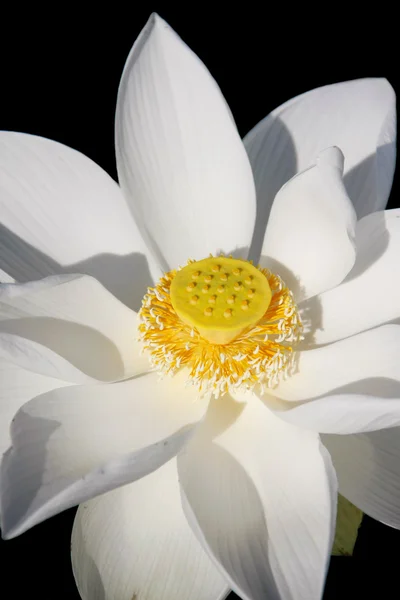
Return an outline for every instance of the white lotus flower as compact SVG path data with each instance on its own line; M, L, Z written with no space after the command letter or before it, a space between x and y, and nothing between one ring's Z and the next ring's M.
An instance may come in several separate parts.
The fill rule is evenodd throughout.
M80 503L72 535L72 561L82 599L217 600L233 589L242 599L320 599L335 529L337 490L375 519L400 527L400 371L397 360L400 349L400 282L399 278L400 210L383 212L390 190L395 160L395 97L386 80L366 79L320 88L290 101L263 121L241 142L225 100L205 67L160 18L153 16L134 46L123 73L117 105L116 142L120 188L88 158L53 141L6 131L0 135L1 266L4 280L0 301L0 365L1 369L0 442L3 455L1 489L2 534L10 539L61 510ZM141 335L150 347L141 354L136 309L147 285L191 258L197 261L221 251L245 259L252 239L252 255L262 270L235 259L214 258L167 275L145 299L141 314ZM162 379L150 367L149 356L159 366L178 372ZM184 383L194 366L193 376L206 393ZM293 353L302 329L304 339ZM212 285L224 286L219 297ZM257 190L256 203L251 163Z

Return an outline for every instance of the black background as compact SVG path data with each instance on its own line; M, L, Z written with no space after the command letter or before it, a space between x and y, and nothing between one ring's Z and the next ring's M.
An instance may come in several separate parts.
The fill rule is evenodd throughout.
M249 2L223 13L218 12L218 4L184 6L114 2L104 8L94 5L52 5L45 9L35 5L30 12L21 4L14 10L2 8L0 39L1 83L0 96L0 129L22 131L50 138L71 146L86 154L116 178L113 142L114 112L118 84L124 63L132 44L153 9L158 11L178 32L206 64L220 85L243 135L275 107L293 96L321 85L367 76L386 76L399 96L400 86L396 57L398 31L393 31L390 15L376 3L373 15L363 14L368 9L366 5L356 13L351 13L350 7L324 5L317 8L303 7L295 12L287 5L260 9L256 4ZM78 599L70 566L70 534L75 510L69 510L12 541L0 541L0 597L16 599L34 596L45 600L67 598L71 600ZM333 558L328 576L325 598L398 598L399 594L397 571L400 533L365 517L353 558ZM398 180L396 176L390 203L391 207L400 206L397 198Z

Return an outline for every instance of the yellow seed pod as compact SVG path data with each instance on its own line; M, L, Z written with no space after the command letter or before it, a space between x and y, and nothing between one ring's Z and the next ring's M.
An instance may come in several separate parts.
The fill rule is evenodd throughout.
M177 272L171 283L170 292L170 297L173 308L182 321L191 326L196 328L202 337L212 343L219 344L227 344L240 334L244 329L257 323L264 315L271 301L271 290L264 274L248 262L226 257L211 257L206 259L189 264ZM203 294L193 302L193 295L189 293L194 290L195 286L190 287L199 272L207 283L201 287ZM242 281L251 282L251 290L244 287ZM219 277L212 277L216 272ZM237 306L238 310L233 308Z

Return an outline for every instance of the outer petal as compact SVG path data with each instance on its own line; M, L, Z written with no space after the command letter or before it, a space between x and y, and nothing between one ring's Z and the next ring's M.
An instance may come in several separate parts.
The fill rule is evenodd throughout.
M50 277L33 283L18 285L12 284L0 286L0 331L16 334L43 344L62 356L84 372L97 379L109 381L147 371L150 367L148 359L140 354L140 344L136 341L138 324L137 315L117 300L93 278L80 275L66 275Z
M355 251L353 239L356 220L354 209L346 193L342 182L343 156L338 148L329 148L318 156L316 165L299 174L286 184L276 196L269 219L262 251L261 265L269 266L282 275L286 283L294 292L298 300L312 296L335 286L343 280L353 266L355 259Z
M13 421L11 430L12 448L4 455L1 476L1 510L3 537L14 537L36 524L65 509L100 494L140 478L155 470L176 454L192 433L193 428L204 415L207 407L206 399L197 399L194 389L183 389L184 373L171 380L156 384L157 374L148 374L124 382L113 384L61 388L35 398L19 411Z
M333 462L337 472L340 492L344 495L371 517L395 528L400 528L400 429L398 427L382 431L345 436L327 435L323 436L323 442L331 454Z
M119 180L140 230L164 269L175 268L190 257L199 259L219 250L227 252L250 245L255 213L255 190L250 164L228 108L219 88L203 64L160 17L153 14L133 47L126 63L119 90L116 117L116 149Z
M50 350L34 342L13 335L0 333L0 457L11 443L9 430L12 418L19 408L35 396L56 388L63 387L72 383L87 383L91 380L62 358Z
M364 389L364 393L344 393L331 395L300 403L289 403L264 396L263 400L274 413L287 422L319 433L348 434L380 430L400 425L400 383L392 380L379 379L365 380L349 387Z
M390 193L395 167L396 145L396 100L394 90L386 79L371 79L350 81L321 87L301 95L280 106L264 119L245 137L244 142L253 170L257 191L257 213L256 236L260 237L263 233L274 198L279 189L295 174L307 168L322 149L334 145L341 148L346 158L344 174L344 184L360 218L367 214L385 207Z
M130 600L142 598L149 600L215 600L224 598L229 589L203 550L188 526L181 507L175 459L171 461L156 472L133 484L102 496L80 507L75 520L72 537L72 564L78 588L83 600Z
M301 308L314 325L305 341L312 343L323 344L334 341L400 318L400 209L370 214L357 223L356 232L357 257L354 267L342 284L303 304Z
M0 133L0 267L18 281L23 282L53 274L82 272L95 276L113 293L130 306L137 308L146 288L151 282L149 263L155 275L157 271L147 258L145 246L118 186L104 171L88 158L75 150L53 141L30 135L5 131Z
M381 396L399 397L400 373L398 366L398 358L400 351L400 325L385 325L324 347L306 351L299 352L296 372L286 380L280 382L278 386L273 390L274 395L285 400L296 401L306 400L329 394L371 394Z
M321 596L335 529L336 504L337 496L335 475L328 454L320 443L318 434L292 427L281 421L252 397L247 404L235 402L226 395L214 403L207 416L207 420L178 458L179 475L183 491L183 504L190 523L199 540L228 579L233 589L243 600L317 599Z

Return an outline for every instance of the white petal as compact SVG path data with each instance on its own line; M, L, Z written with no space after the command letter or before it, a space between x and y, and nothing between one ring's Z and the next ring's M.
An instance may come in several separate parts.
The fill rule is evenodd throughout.
M298 353L296 372L286 380L282 380L277 387L272 390L274 395L285 400L296 401L306 400L327 394L371 394L385 396L385 389L392 397L394 391L399 391L400 371L398 364L398 358L400 351L400 325L386 325L317 349L302 351ZM381 385L382 394L378 393Z
M249 132L244 141L253 170L257 191L257 214L256 235L258 240L263 233L274 198L279 189L295 174L307 168L322 149L334 145L341 148L345 156L344 183L359 218L367 214L385 207L390 193L395 167L396 145L396 100L393 88L386 79L371 78L351 81L321 87L296 97L276 109Z
M335 286L343 280L355 262L354 231L356 220L354 209L345 191L342 180L343 156L338 148L329 148L318 155L316 165L297 175L282 188L275 198L268 223L263 246L261 264L279 273L295 294L298 300L312 296Z
M133 484L107 494L80 506L75 521L72 536L72 561L75 578L82 600L130 600L142 598L148 600L222 600L228 591L227 586L193 535L182 512L175 460L172 460L154 473Z
M235 402L226 395L211 405L206 421L178 457L178 469L183 492L183 505L190 524L200 541L231 584L232 589L244 600L287 599L318 600L321 596L335 529L336 503L336 480L329 456L316 434L295 428L278 419L252 395L247 403Z
M58 379L69 383L80 384L95 383L95 381L81 372L63 358L44 346L16 335L5 333L0 333L0 360L14 364L22 369L54 379Z
M65 509L100 494L140 478L156 469L174 456L191 435L194 427L202 419L207 408L207 399L198 399L193 388L185 389L183 385L184 373L161 383L157 381L158 375L153 373L115 384L67 387L49 392L34 399L23 407L14 418L11 429L12 447L4 456L2 467L1 510L3 536L14 537L36 524Z
M89 375L100 380L109 381L147 371L150 367L148 357L140 355L141 346L137 340L138 318L136 314L116 299L93 278L80 275L65 275L49 277L36 282L18 285L12 284L0 285L0 331L16 334L45 345Z
M349 434L379 430L394 427L400 425L400 383L395 381L376 378L376 380L367 379L348 388L355 387L355 393L344 393L326 396L301 403L290 403L263 396L263 400L270 409L278 416L291 424L321 433L344 434Z
M399 427L382 431L345 436L329 435L323 435L323 441L330 453L337 472L340 492L365 512L373 518L393 527L400 528L400 431Z
M357 258L354 267L342 284L301 305L301 308L315 325L305 340L317 344L328 343L400 318L400 209L374 213L357 222L356 233Z
M15 279L13 278L7 273L1 269L0 270L0 283L14 283L15 281Z
M154 275L158 272L146 255L145 246L119 188L109 175L83 154L56 142L31 135L2 131L0 135L0 267L18 281L23 282L44 277L51 274L82 272L95 276L113 293L130 306L137 308L147 286L151 284L150 266Z
M255 213L255 190L250 164L229 110L219 88L203 64L168 25L158 15L152 15L136 42L127 60L119 89L116 117L116 149L119 180L143 236L165 270L185 263L189 257L199 259L219 250L230 252L250 245Z
M9 334L0 333L0 457L9 446L11 442L9 432L11 421L14 415L21 406L36 396L53 389L76 383L87 383L91 380L62 358L50 350L34 342Z

